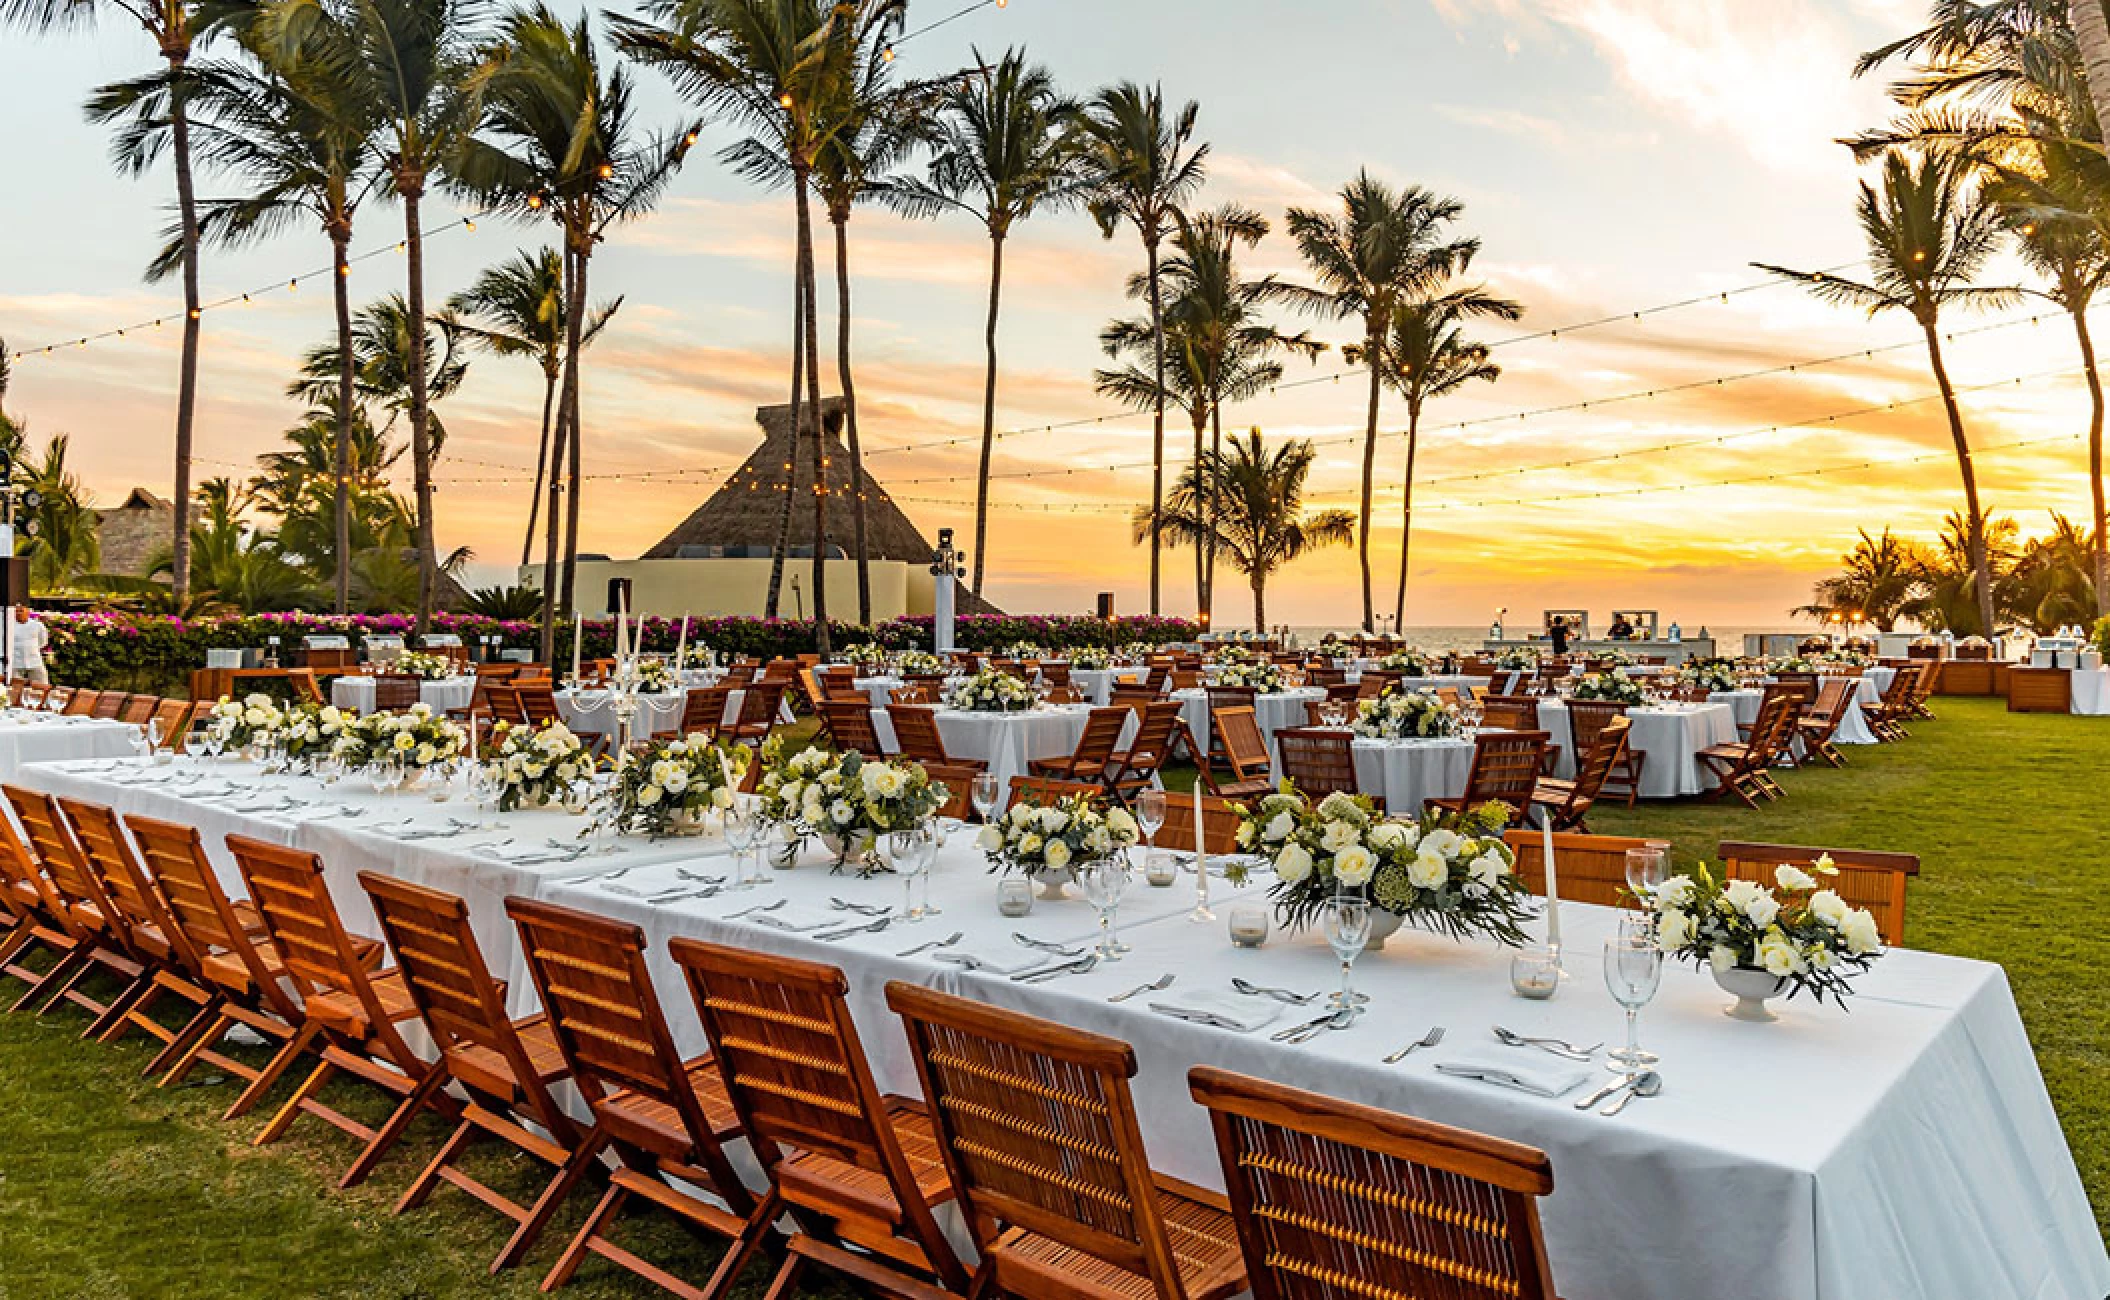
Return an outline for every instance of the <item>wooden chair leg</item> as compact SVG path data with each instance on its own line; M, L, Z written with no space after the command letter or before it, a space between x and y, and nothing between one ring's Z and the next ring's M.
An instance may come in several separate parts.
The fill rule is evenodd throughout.
M194 1046L202 1050L211 1040L207 1037L216 1024L223 1027L230 1022L221 1012L225 1005L225 998L216 993L197 1013L190 1022L177 1031L142 1072L142 1077L151 1077L163 1072L172 1059L186 1058Z
M783 1212L778 1190L773 1185L750 1217L740 1236L727 1251L705 1289L716 1300L722 1300L731 1293L745 1267L769 1237L775 1221ZM775 1300L784 1293L783 1288L796 1278L800 1256L788 1254L764 1300Z
M553 1291L567 1283L575 1273L604 1225L611 1220L628 1196L628 1192L618 1184L612 1184L577 1232L556 1264L542 1282L540 1289L545 1292Z
M393 1213L399 1216L422 1206L442 1180L442 1171L460 1152L475 1134L475 1123L465 1118L454 1131L427 1165L406 1189L394 1207Z
M224 1121L237 1118L254 1108L275 1085L302 1052L307 1050L319 1033L319 1026L304 1024L298 1032L286 1042L250 1085L222 1117Z
M804 1264L804 1257L794 1252L787 1255L765 1295L764 1300L782 1300L797 1293L796 1284Z
M70 981L79 969L85 966L87 958L78 946L67 952L53 967L31 983L29 988L9 1007L10 1014L24 1010L46 989L53 986L54 981Z
M557 1210L593 1166L609 1142L597 1130L588 1134L572 1157L561 1167L492 1264L490 1271L494 1274L517 1263L531 1247Z
M153 970L144 971L90 1023L80 1036L83 1041L98 1039L127 1022L128 1014L136 1008L142 1008L151 1003L161 990L157 986Z
M70 999L81 1005L86 995L75 992L77 986L94 969L95 963L85 949L77 949L74 955L79 959L63 980L58 983L55 992L33 1013L36 1018L42 1018L62 1003Z
M339 1184L340 1190L348 1189L364 1181L390 1149L399 1141L419 1112L430 1102L447 1080L444 1070L432 1068L403 1099L344 1175Z
M337 1066L327 1059L323 1059L253 1141L253 1145L260 1147L276 1140L286 1132L300 1112L303 1102L314 1096L337 1070Z

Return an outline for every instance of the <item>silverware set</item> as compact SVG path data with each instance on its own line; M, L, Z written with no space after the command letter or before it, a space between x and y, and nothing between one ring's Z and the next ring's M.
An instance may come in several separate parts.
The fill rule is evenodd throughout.
M812 935L817 940L830 942L865 933L878 933L887 929L895 919L890 914L880 916L873 920L843 928Z
M1336 1009L1312 1020L1278 1032L1271 1036L1273 1041L1289 1044L1302 1044L1324 1033L1345 1028L1354 1022L1358 1015L1360 1008L1349 1006Z
M1045 966L1013 975L1011 979L1015 982L1038 984L1063 976L1088 972L1098 964L1099 958L1096 953L1088 953L1075 959L1050 966Z
M1030 949L1065 958L1077 958L1083 956L1087 949L1081 947L1069 946L1036 939L1019 932L1014 932L1011 936L1015 942Z
M880 905L856 903L840 898L831 898L829 902L831 909L851 912L873 917L889 915L892 908Z
M1290 1005L1308 1005L1318 997L1318 993L1298 993L1292 990L1258 985L1238 977L1233 977L1230 982L1235 991L1250 996L1266 996Z
M1493 1026L1492 1030L1496 1037L1506 1045L1514 1047L1533 1047L1559 1057L1580 1062L1590 1062L1594 1060L1593 1052L1602 1047L1602 1043L1581 1047L1558 1038L1525 1036L1500 1026Z
M1655 1097L1663 1091L1663 1081L1659 1073L1653 1070L1628 1073L1575 1104L1577 1110L1590 1110L1608 1097L1618 1094L1614 1100L1598 1112L1605 1116L1615 1116L1635 1097Z
M904 958L919 955L923 953L952 946L960 941L964 936L963 932L956 931L945 938L919 944L895 954L896 957Z

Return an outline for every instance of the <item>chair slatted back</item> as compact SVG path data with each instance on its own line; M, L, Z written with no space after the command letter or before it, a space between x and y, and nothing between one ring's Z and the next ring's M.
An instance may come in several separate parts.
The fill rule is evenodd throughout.
M1795 696L1786 692L1777 693L1770 686L1761 700L1758 714L1750 734L1748 767L1753 770L1762 770L1770 766L1789 741L1801 706Z
M89 715L100 720L114 720L118 718L127 700L126 693L117 691L106 691L98 694Z
M1644 838L1562 833L1553 836L1559 892L1563 901L1621 907L1631 902L1621 892L1626 888L1625 853L1651 843ZM1514 855L1516 872L1533 894L1543 897L1546 893L1542 832L1534 829L1512 829L1503 838Z
M1422 1300L1555 1300L1537 1202L1553 1189L1552 1167L1543 1152L1506 1141L1203 1066L1189 1072L1192 1095L1210 1114L1254 1300Z
M638 927L558 905L511 896L505 905L520 934L523 953L547 1016L577 1086L590 1105L596 1105L615 1089L628 1089L675 1110L693 1144L713 1152L719 1149L693 1090L685 1082L682 1060L674 1045L646 967L644 933Z
M821 692L821 700L863 696L863 692L857 690L855 683L857 672L856 668L846 665L831 665L817 670L816 675Z
M1237 804L1229 799L1203 795L1201 812L1205 852L1215 855L1227 855L1238 852L1236 833L1241 819ZM1195 852L1195 800L1191 794L1167 792L1165 818L1156 838L1158 847L1185 852Z
M1064 798L1075 796L1097 799L1104 795L1103 787L1095 782L1084 782L1026 775L1016 775L1011 778L1005 810L1023 802L1038 806L1051 805Z
M1490 802L1501 802L1519 813L1528 805L1541 769L1548 733L1536 730L1483 732L1475 738L1475 750L1464 796L1465 806L1471 808Z
M1086 724L1069 760L1070 771L1076 774L1097 774L1103 772L1112 760L1115 748L1131 716L1129 709L1116 706L1094 707L1087 716Z
M1823 724L1827 738L1843 722L1857 687L1855 678L1835 675L1826 678L1821 685L1815 702L1808 711L1808 715Z
M868 757L883 757L868 701L861 692L853 692L849 697L822 699L819 708L824 728L837 750L851 750Z
M172 918L133 851L114 812L109 807L61 797L55 803L81 853L85 867L93 874L124 928L132 934L134 947L151 952L148 936L159 936L164 945L174 945ZM196 966L186 959L182 964L189 970Z
M521 701L520 688L495 682L480 686L489 714L494 721L516 726L527 725L527 716Z
M1565 701L1571 746L1570 752L1579 760L1590 752L1600 732L1615 719L1626 719L1626 705L1618 701L1579 699L1571 699ZM1536 726L1531 727L1509 728L1515 730L1529 730Z
M1212 714L1219 709L1245 707L1254 709L1258 694L1257 688L1248 686L1233 686L1211 685L1206 688L1205 694L1207 707Z
M402 712L421 701L421 682L418 677L409 675L383 674L374 676L375 711L387 713Z
M1578 806L1586 805L1597 798L1613 770L1625 753L1630 743L1632 723L1629 717L1619 716L1608 720L1596 733L1588 750L1578 752L1578 764L1571 803Z
M61 711L66 715L79 716L92 715L99 705L100 693L91 690L74 690L67 698Z
M1212 728L1221 743L1224 757L1232 769L1235 779L1240 781L1267 776L1271 767L1266 741L1252 707L1239 707L1211 710Z
M1143 686L1154 697L1164 696L1170 685L1173 666L1169 660L1154 660L1148 665Z
M20 919L41 919L55 916L56 902L48 882L36 866L30 850L9 820L0 816L0 914L13 915Z
M1533 731L1539 728L1538 702L1534 697L1490 694L1484 702L1483 724L1486 728L1513 731Z
M181 752L193 710L190 702L177 699L162 699L157 701L149 720L158 730L160 747L171 752Z
M160 697L149 694L134 694L125 698L117 715L117 720L136 726L143 726L154 717L157 708L161 703Z
M1161 768L1170 756L1184 716L1179 701L1154 699L1145 704L1138 715L1137 730L1128 750L1129 764L1126 775L1146 777Z
M360 1040L362 1048L416 1076L423 1070L399 1034L347 932L326 884L322 858L308 851L232 834L226 840L286 974L302 998L311 1024L318 1019L317 998L334 993L357 1005L360 1033L353 1035L350 1021L325 1020L326 1027Z
M948 764L952 762L935 721L934 709L927 706L893 704L888 706L887 713L895 734L897 749L902 756L927 765L931 763Z
M538 727L561 718L553 687L546 684L533 685L521 684L512 688L519 706L520 720L525 724Z
M998 1245L995 1224L1014 1225L1147 1279L1163 1300L1182 1300L1185 1292L1161 1216L1128 1084L1136 1069L1134 1051L1127 1043L921 987L891 981L886 988L887 1002L903 1020L949 1173L985 1260Z
M730 684L722 683L710 687L691 689L686 694L680 728L682 735L697 734L715 737L723 725L727 704L732 688Z
M759 734L765 734L776 722L782 703L785 686L782 682L759 681L750 685L743 693L741 708L738 718L738 725L744 735L755 728L761 728Z
M947 797L937 815L965 821L971 817L973 811L971 798L972 784L978 773L976 769L961 764L929 762L917 760L930 779L945 786Z
M96 928L91 920L79 914L77 908L88 907L104 919L104 928L114 928L113 908L74 837L62 819L55 798L42 792L9 785L0 787L20 823L35 861L40 864L55 896L68 906L75 925Z
M200 973L230 992L256 996L288 1023L297 1023L299 1013L257 949L213 869L196 827L135 815L122 819L139 849L142 862L158 886L177 928L204 964ZM207 959L218 955L230 958L244 980L221 975Z
M1817 674L1813 672L1780 672L1775 675L1774 685L1785 688L1794 694L1799 704L1809 704L1815 700L1819 690Z
M1905 853L1836 849L1760 843L1724 841L1717 848L1726 878L1752 880L1773 887L1778 866L1791 865L1818 876L1819 887L1831 889L1850 905L1871 911L1886 946L1903 944L1908 881L1919 873L1918 855ZM1828 853L1837 869L1837 875L1821 875L1811 869L1817 859Z
M1345 731L1308 728L1286 728L1277 731L1275 739L1280 759L1280 777L1293 783L1300 792L1314 801L1334 792L1359 793L1355 771L1351 734Z

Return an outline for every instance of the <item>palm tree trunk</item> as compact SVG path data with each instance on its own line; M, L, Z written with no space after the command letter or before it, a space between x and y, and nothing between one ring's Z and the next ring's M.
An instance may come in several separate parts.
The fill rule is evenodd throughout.
M1365 443L1362 468L1358 547L1361 576L1363 614L1362 630L1367 634L1375 631L1370 549L1375 459L1381 391L1379 364L1383 334L1374 321L1365 344L1365 360L1369 370L1369 385Z
M1206 399L1197 397L1197 408L1192 414L1193 453L1192 460L1192 476L1194 484L1194 509L1199 527L1195 541L1195 601L1196 617L1203 631L1208 631L1207 588L1207 538L1210 534L1210 521L1207 508L1208 497L1203 468L1208 411Z
M1267 629L1265 598L1265 573L1256 568L1255 573L1251 575L1250 580L1254 606L1254 632L1265 635Z
M530 497L530 515L526 528L520 562L523 567L530 563L545 475L549 463L553 408L559 377L556 371L545 368L545 390L538 446L538 461Z
M2104 0L2067 0L2068 20L2075 37L2087 91L2099 123L2110 129L2110 16L2106 16Z
M794 266L794 302L791 387L789 406L789 442L786 452L783 493L776 535L772 548L772 564L765 605L765 618L779 617L784 569L788 554L792 513L796 496L797 467L801 433L800 421L803 398L803 324L804 318L803 285L795 249Z
M845 415L854 524L854 542L858 589L858 624L868 626L872 623L865 480L862 463L857 410L851 364L851 309L846 226L846 213L834 225L838 307L838 374Z
M2106 517L2106 507L2103 471L2103 435L2105 419L2105 396L2097 366L2085 309L2072 312L2091 400L2088 454L2093 516L2092 557L2092 576L2098 618L2110 614L2110 517Z
M546 536L541 584L543 598L540 652L542 661L550 665L553 680L560 674L555 652L554 625L559 616L558 599L560 591L557 575L562 531L561 513L566 446L570 431L569 410L561 400L557 406L551 437L549 470L547 484ZM563 240L562 267L563 290L567 307L572 301L571 286L577 272L570 239Z
M421 637L430 630L437 574L428 380L426 353L422 232L420 212L423 180L398 184L403 204L407 249L407 292L409 320L410 410L416 519L415 528L419 578L415 629Z
M1990 639L1996 634L1994 600L1984 518L1980 507L1972 455L1960 412L1941 352L1939 337L1934 323L1925 322L1923 329L1933 371L1942 396L1966 498L1967 549L1972 567L1981 622L1980 634Z
M175 444L172 594L175 608L181 613L190 587L190 520L192 485L192 454L201 327L199 242L184 86L181 76L188 58L188 43L166 54L172 73L177 74L170 95L171 152L176 181L182 244L182 277L186 311L182 337Z
M997 388L998 337L1004 234L992 230L992 266L985 335L986 366L983 431L978 471L975 534L971 589L978 597L981 593L985 574L988 503L994 435L994 412Z
M1209 526L1204 532L1208 540L1204 573L1204 608L1213 623L1214 578L1218 559L1219 493L1220 483L1217 475L1213 471L1205 477L1206 490L1205 520ZM1210 401L1211 435L1209 464L1214 467L1221 452L1222 433L1221 420L1221 393L1212 386Z
M1408 440L1404 474L1402 549L1395 609L1395 634L1404 626L1404 614L1409 575L1412 499L1415 480L1415 464L1418 440L1419 401L1410 401Z
M349 608L351 543L349 490L354 420L354 381L355 373L348 287L348 247L351 233L348 225L339 225L331 230L333 296L338 352L338 414L334 453L334 523L335 613L346 614Z
M1165 357L1158 241L1155 230L1145 232L1147 272L1153 341L1154 381L1152 518L1161 516L1163 508L1165 453ZM1149 612L1153 618L1160 616L1162 538L1154 528L1150 540L1149 585Z
M575 590L582 494L582 450L583 432L581 416L580 371L582 325L586 308L589 265L593 235L583 231L575 258L571 300L566 311L566 351L563 400L569 427L566 476L568 480L561 606L566 613L576 609Z
M812 583L816 651L825 657L832 652L826 589L828 538L828 445L831 439L824 423L820 394L817 312L817 279L812 232L808 177L804 170L799 171L795 185L797 243L803 316L802 331L809 402L812 408L814 429L812 461L814 477Z

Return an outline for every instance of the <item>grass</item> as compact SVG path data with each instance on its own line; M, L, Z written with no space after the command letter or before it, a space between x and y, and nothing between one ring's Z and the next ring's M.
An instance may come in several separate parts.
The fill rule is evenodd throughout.
M301 1296L397 1300L434 1297L527 1297L586 1208L578 1196L524 1266L494 1280L484 1271L507 1226L451 1189L408 1217L389 1213L395 1196L442 1137L438 1122L425 1120L365 1188L331 1190L354 1151L348 1140L311 1119L270 1149L247 1145L265 1115L221 1124L231 1084L158 1091L137 1077L153 1046L139 1036L109 1047L77 1042L83 1017L65 1010L40 1021L0 1015L0 1295L0 1300L209 1294L231 1300ZM2007 714L1997 701L1937 700L1939 719L1919 724L1909 744L1849 751L1849 768L1789 773L1787 800L1755 813L1731 806L1684 804L1600 812L1595 830L1670 837L1684 858L1709 853L1721 837L1915 851L1924 873L1913 889L1908 937L1913 946L2004 963L2099 1222L2110 1232L2110 1022L2099 1006L2110 941L2095 920L2102 857L2100 773L2110 766L2110 725L2076 718ZM706 1277L720 1245L642 1213L625 1230L644 1253L693 1278ZM648 1289L607 1264L592 1260L565 1294L584 1300L637 1295ZM540 1168L507 1155L489 1155L475 1167L519 1199L532 1195ZM375 1112L363 1091L342 1089L332 1099L372 1121ZM739 1293L752 1300L766 1279L755 1270ZM825 1284L809 1273L803 1292Z

